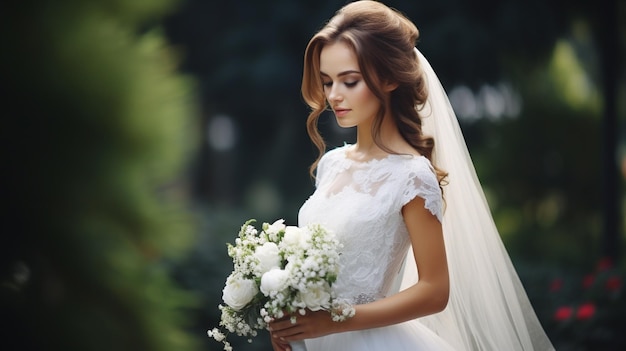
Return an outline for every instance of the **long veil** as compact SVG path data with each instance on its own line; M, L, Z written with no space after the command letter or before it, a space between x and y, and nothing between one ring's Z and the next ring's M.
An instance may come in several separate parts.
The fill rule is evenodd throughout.
M451 286L448 307L442 312L419 320L442 337L458 350L504 350L508 351L523 350L555 350L539 322L499 235L477 176L456 117L440 81L425 57L415 49L421 67L427 80L429 98L421 111L424 134L433 136L435 140L433 163L448 173L448 184L444 188L446 205L442 223L448 261ZM413 284L418 280L415 260L408 257L403 270L400 290Z

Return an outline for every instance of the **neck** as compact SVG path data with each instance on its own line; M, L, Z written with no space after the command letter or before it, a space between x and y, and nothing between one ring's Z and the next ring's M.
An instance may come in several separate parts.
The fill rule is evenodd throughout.
M365 125L359 125L357 128L357 139L354 148L355 153L361 154L364 158L371 157L375 157L388 153L375 143L372 128L373 122ZM403 140L399 131L392 119L388 114L383 120L380 129L380 140L383 146L394 151L400 151L393 148L396 146Z

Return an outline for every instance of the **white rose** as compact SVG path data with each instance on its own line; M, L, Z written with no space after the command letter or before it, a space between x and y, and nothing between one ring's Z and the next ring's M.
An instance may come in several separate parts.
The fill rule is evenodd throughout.
M259 265L258 264L259 273L263 274L267 272L273 268L278 268L280 265L280 261L279 248L275 243L271 242L267 242L261 246L257 247L255 251L254 256L258 261Z
M267 229L265 229L265 232L269 234L275 234L282 230L284 230L286 227L284 223L284 219L279 219L272 224L267 226Z
M313 311L316 311L329 308L329 303L331 297L327 287L312 287L304 292L300 292L300 297L302 301L306 304L306 307Z
M261 279L260 290L264 295L269 296L273 293L277 293L287 288L289 277L289 272L285 270L275 268L263 274Z
M253 280L241 278L233 278L228 280L223 292L223 301L234 310L240 310L246 306L254 297L258 292L257 288Z
M287 226L285 230L285 234L282 240L285 246L290 247L296 247L301 246L304 239L303 231L299 227L293 226Z

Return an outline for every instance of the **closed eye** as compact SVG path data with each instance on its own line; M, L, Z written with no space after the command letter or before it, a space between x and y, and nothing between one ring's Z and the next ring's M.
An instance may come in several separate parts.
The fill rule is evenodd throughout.
M360 81L358 80L354 80L356 81L351 81L343 82L343 83L346 87L351 88L355 87ZM333 83L333 81L328 81L324 82L323 80L322 84L324 88L328 88L332 87Z

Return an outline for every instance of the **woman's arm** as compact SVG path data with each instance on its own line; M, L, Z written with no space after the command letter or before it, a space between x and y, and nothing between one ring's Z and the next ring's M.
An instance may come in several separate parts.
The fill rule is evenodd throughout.
M279 340L290 341L319 337L327 334L386 326L398 323L439 312L446 307L449 295L449 282L447 262L441 222L424 207L424 200L417 196L402 208L402 214L409 233L418 270L419 280L416 284L394 295L371 303L355 306L356 313L354 317L343 322L333 322L328 312L324 311L313 312L309 311L305 316L298 315L296 324L291 324L289 318L270 323L270 330L273 337Z

